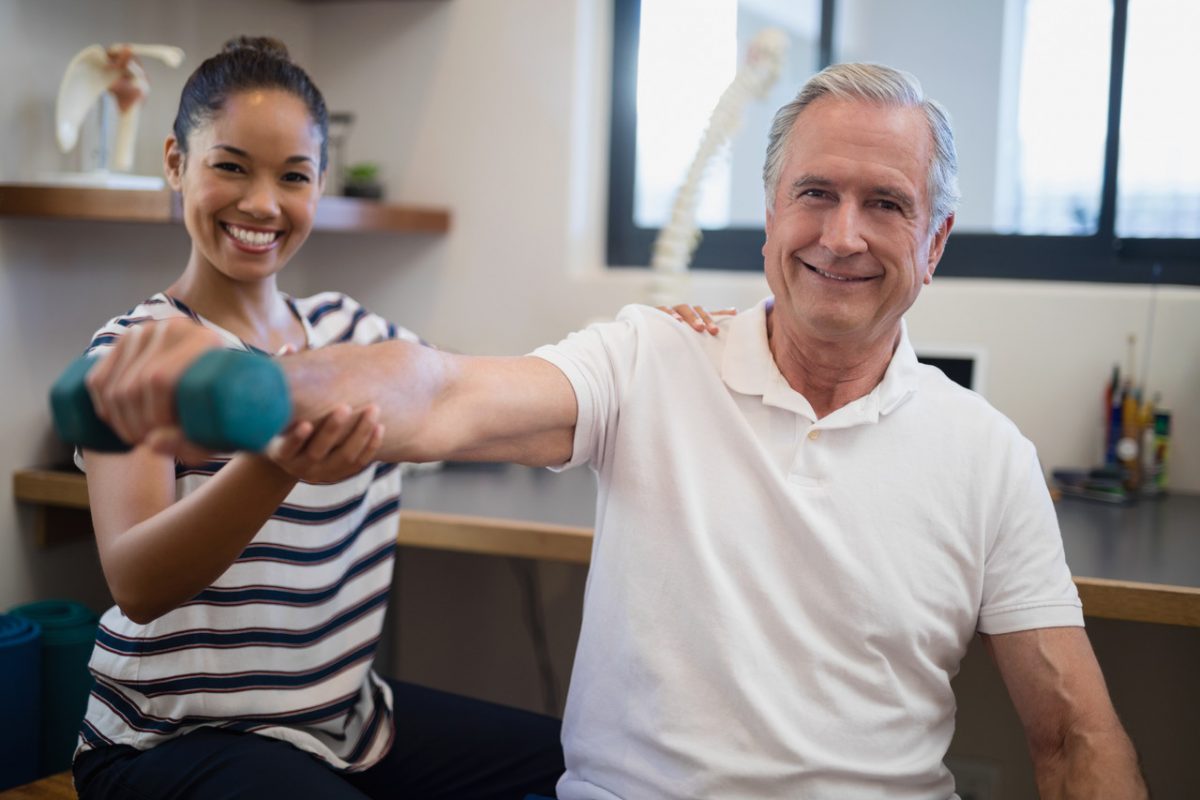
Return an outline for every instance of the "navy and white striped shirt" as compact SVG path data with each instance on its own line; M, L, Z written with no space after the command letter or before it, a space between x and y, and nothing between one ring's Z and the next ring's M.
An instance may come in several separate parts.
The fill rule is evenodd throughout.
M115 606L103 615L89 668L97 680L83 722L78 752L117 743L145 750L204 725L254 733L286 741L341 769L356 771L370 767L387 753L393 734L391 693L371 668L381 629L391 580L400 495L400 477L395 465L373 464L359 474L335 484L298 484L233 564L214 583L190 601L144 626L131 621ZM419 341L415 335L370 313L346 295L325 293L301 300L286 298L303 324L309 348L342 342L369 343L396 338ZM199 316L177 300L160 293L98 330L88 351L107 349L131 326L149 320L186 316L218 332L232 349L252 349L234 335ZM195 491L229 460L222 456L200 466L176 464L176 499Z

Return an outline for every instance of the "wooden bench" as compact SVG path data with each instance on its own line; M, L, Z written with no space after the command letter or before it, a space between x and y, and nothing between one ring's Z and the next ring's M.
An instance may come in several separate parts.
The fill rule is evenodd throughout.
M40 780L4 791L0 791L0 800L78 800L73 783L71 771L65 771L60 773L48 776Z

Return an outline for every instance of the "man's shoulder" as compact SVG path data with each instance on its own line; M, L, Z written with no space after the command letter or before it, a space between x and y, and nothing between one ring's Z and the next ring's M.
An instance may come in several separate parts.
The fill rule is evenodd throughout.
M670 323L681 324L670 316L654 307L644 304L632 303L624 306L619 310L615 318L616 321L642 326L654 329L661 328L666 329Z
M917 368L918 391L916 397L924 415L928 416L928 423L951 426L957 430L991 437L998 436L1024 438L1015 423L980 394L957 383L935 366L918 363Z
M652 306L641 304L629 304L620 309L614 321L632 328L638 338L654 342L656 346L660 346L675 343L694 349L702 348L708 345L723 345L728 335L729 324L734 317L717 317L716 322L722 333L715 337L706 332L699 332L687 324Z
M608 348L627 348L640 349L651 346L655 350L681 343L697 345L705 340L714 338L706 333L702 334L667 314L651 306L639 304L628 304L620 309L613 318L594 320L585 327L567 336L559 345L580 344L589 340ZM547 345L552 350L558 345Z
M561 362L606 364L611 369L630 378L636 375L661 377L670 374L703 371L701 364L719 362L711 355L723 349L723 342L705 332L699 332L650 305L630 304L620 309L614 318L596 321L570 334L558 343L537 348L532 354L557 363Z

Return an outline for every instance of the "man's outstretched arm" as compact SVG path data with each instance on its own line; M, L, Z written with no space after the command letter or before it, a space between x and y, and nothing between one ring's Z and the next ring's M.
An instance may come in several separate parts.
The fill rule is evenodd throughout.
M380 456L384 460L428 461L449 458L516 461L533 465L558 464L570 459L577 406L569 381L555 366L535 357L483 358L456 355L401 341L391 341L368 346L348 344L313 350L280 359L293 397L293 421L321 419L336 406L378 405L385 430ZM86 379L97 413L129 444L148 443L163 452L182 451L174 410L174 392L181 376L201 354L222 345L219 335L184 319L133 327Z
M452 354L402 341L391 341L368 346L342 345L307 352L280 360L292 392L295 419L319 419L337 403L358 407L370 403L379 406L385 431L379 458L386 461L428 461L446 459L512 461L535 466L559 464L571 458L577 407L574 392L565 375L556 367L537 357L474 357Z

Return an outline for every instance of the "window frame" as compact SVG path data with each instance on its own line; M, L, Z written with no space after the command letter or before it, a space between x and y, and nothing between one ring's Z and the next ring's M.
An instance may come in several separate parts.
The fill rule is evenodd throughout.
M1120 283L1156 283L1200 285L1200 238L1121 238L1115 234L1121 105L1129 0L1113 0L1113 20L1105 158L1097 233L1085 236L1062 236L960 232L952 234L938 268L938 276ZM649 266L652 247L660 229L640 227L634 223L634 183L636 163L636 129L637 65L641 0L613 0L612 102L611 107L609 188L606 250L608 266ZM691 268L756 272L762 270L761 249L765 237L762 228L706 229L690 263ZM820 68L832 62L837 0L822 0L818 49Z

